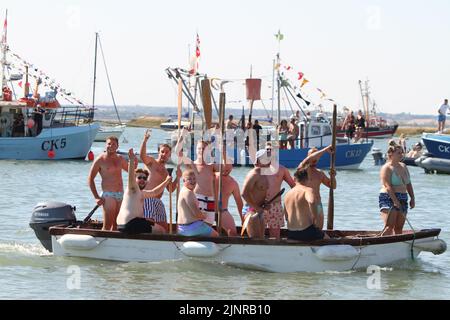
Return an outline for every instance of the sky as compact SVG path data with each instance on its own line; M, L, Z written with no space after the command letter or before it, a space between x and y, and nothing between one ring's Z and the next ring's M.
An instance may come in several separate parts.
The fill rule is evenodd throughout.
M283 67L290 66L293 73L293 85L300 85L295 76L300 71L309 82L301 90L317 104L321 102L317 87L340 105L356 109L362 107L358 81L370 79L371 97L376 100L380 111L390 113L435 114L445 98L450 97L450 36L450 0L398 0L394 1L374 0L319 0L315 1L299 0L229 0L225 1L201 0L182 1L178 0L164 1L44 0L34 1L0 0L1 20L8 8L8 42L11 50L44 71L83 101L92 102L92 91L95 32L99 32L117 105L176 106L176 85L167 78L164 70L168 67L188 68L188 58L194 54L196 33L199 35L201 56L198 71L212 77L236 80L224 88L230 105L236 106L245 104L245 89L241 82L250 74L263 79L263 99L271 99L272 63L279 49ZM101 58L98 67L96 104L112 105ZM284 36L279 48L275 35L279 29ZM262 104L255 102L255 108L262 108ZM266 100L265 107L269 109L271 102Z

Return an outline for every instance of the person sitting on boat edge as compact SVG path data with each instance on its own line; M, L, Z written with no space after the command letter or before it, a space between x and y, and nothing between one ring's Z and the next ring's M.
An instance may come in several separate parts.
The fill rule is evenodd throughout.
M411 199L409 204L412 210L415 206L415 200L413 187L411 183L410 175L407 167L404 163L400 162L404 155L402 146L394 145L388 148L387 154L388 158L386 164L380 169L380 178L382 187L379 196L379 206L381 215L385 226L381 235L387 235L402 234L403 225L404 225L408 208L408 193Z
M102 230L117 230L116 220L120 209L123 196L123 191L122 170L128 171L128 165L125 159L116 153L119 145L117 137L111 136L106 139L106 151L98 156L94 161L91 167L88 177L88 183L97 205L103 206L103 226ZM99 172L102 179L101 185L103 191L101 196L99 196L94 179ZM135 167L137 167L137 159L135 159Z
M308 174L308 178L307 185L312 188L316 198L317 212L316 226L321 230L323 229L324 219L323 206L321 200L320 187L323 183L326 187L331 188L331 179L323 172L317 168L317 164L323 154L326 152L333 153L332 147L331 145L319 150L313 146L308 152L308 156L299 164L298 169L307 168ZM334 189L336 189L336 171L330 171L330 176L334 177L333 184Z
M149 220L144 217L144 198L154 196L160 193L167 185L171 180L170 176L166 177L163 183L151 190L141 190L136 178L135 177L135 171L133 167L136 158L134 154L133 149L129 149L128 156L129 156L128 171L129 172L128 179L128 185L125 191L124 196L117 219L118 231L128 234L151 233L165 233L165 229L152 221ZM139 175L144 176L143 174L139 173Z
M194 192L197 183L196 180L196 175L193 170L189 169L183 172L182 177L184 186L181 188L177 205L178 215L177 223L178 229L178 234L185 236L204 236L217 237L218 233L208 224L205 221L208 215L203 211L199 209L199 203Z
M146 200L149 199L144 197L144 216L145 218L154 222L164 228L165 229L167 233L168 228L167 219L166 215L152 215L151 213L156 211L149 209L146 205ZM145 188L148 182L149 173L146 169L139 168L135 170L136 183L138 184L140 190L143 191Z
M240 193L239 185L237 182L230 174L233 168L231 160L228 160L226 164L223 164L222 173L222 193L221 191L222 201L221 228L226 231L229 236L237 236L237 232L235 223L233 218L231 214L228 209L229 201L231 195L233 195L238 211L242 225L244 219L242 215L243 203ZM219 181L220 174L216 173L216 192L218 195Z
M140 157L149 173L147 183L144 189L147 190L151 190L163 182L169 174L166 165L170 159L172 150L171 146L167 144L162 144L158 146L158 155L157 159L147 155L146 150L146 146L152 131L147 129L140 147ZM165 227L168 232L167 217L165 207L161 199L165 190L161 190L161 192L152 197L144 198L144 216L153 220L161 222L161 225ZM173 192L178 187L178 178L171 182L166 188L169 192ZM177 176L181 175L181 171Z
M297 169L294 176L297 185L287 193L284 199L284 213L287 221L288 235L289 240L310 241L323 239L327 239L330 237L317 227L317 203L321 200L316 197L316 193L308 184L308 165Z
M242 193L242 197L246 203L243 209L244 220L243 229L246 229L247 233L250 238L256 238L263 239L265 235L265 225L264 216L270 208L270 204L266 203L268 188L269 190L269 185L268 176L266 171L270 164L267 158L267 153L265 149L263 149L256 152L255 166L247 175L244 181Z

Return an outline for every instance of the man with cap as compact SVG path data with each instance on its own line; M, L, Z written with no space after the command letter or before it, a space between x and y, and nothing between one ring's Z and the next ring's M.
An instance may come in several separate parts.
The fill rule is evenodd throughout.
M248 236L252 238L264 238L265 229L264 216L265 211L270 209L270 204L266 203L267 194L269 187L269 181L267 173L268 168L270 165L270 161L268 161L266 149L262 149L256 152L255 166L247 175L244 181L242 196L246 203L245 204L243 209L244 221L248 219L247 230Z

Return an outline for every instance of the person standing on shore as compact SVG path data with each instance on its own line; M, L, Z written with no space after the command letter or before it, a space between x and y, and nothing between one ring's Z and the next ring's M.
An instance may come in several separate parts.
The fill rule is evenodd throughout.
M441 134L443 133L445 129L446 115L450 107L448 104L448 99L446 99L445 98L444 103L438 110L438 129L437 133Z

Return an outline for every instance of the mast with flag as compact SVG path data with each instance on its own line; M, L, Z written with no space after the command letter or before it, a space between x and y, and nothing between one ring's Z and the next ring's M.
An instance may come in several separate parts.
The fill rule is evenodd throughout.
M0 73L1 82L1 86L0 95L3 99L3 88L5 88L7 84L5 74L6 62L7 42L7 19L8 11L6 10L5 18L3 28L2 39L0 45L1 52L0 63L1 67L0 69L1 75Z
M277 110L277 124L280 124L281 116L281 104L280 97L281 99L280 91L281 87L280 70L279 72L280 66L280 52L281 42L284 38L284 36L279 29L278 32L275 36L278 42L278 51L276 57L277 57L276 61L277 77L277 91L278 89L277 102L278 107Z
M195 55L192 57L190 67L189 73L192 75L194 75L198 72L200 55L200 41L198 33L197 32L196 39L196 46Z

